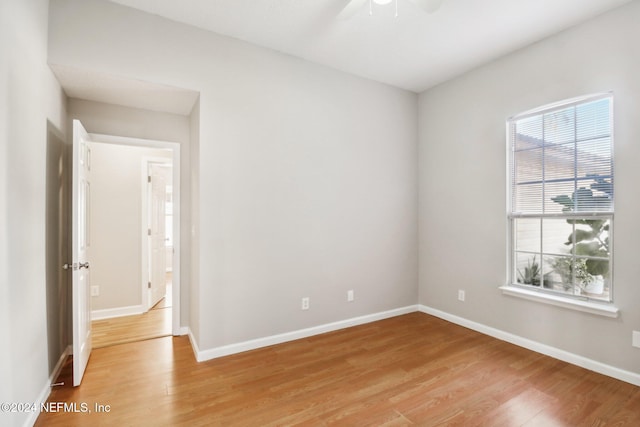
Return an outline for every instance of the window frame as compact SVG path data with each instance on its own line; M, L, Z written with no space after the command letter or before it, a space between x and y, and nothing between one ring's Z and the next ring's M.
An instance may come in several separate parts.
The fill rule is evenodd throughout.
M515 152L514 127L516 123L525 119L541 116L544 121L544 115L572 107L608 98L609 106L608 114L611 162L611 183L615 188L614 171L614 97L612 92L608 92L578 97L546 105L509 117L506 122L507 160L507 223L508 230L507 275L507 284L500 287L504 294L576 309L617 318L618 310L614 305L614 282L613 278L614 264L613 238L614 232L614 208L615 191L612 191L611 205L610 209L601 213L595 212L564 212L556 214L552 213L530 213L514 212L514 177ZM592 298L586 295L572 293L549 289L531 284L518 283L516 232L516 221L525 218L540 219L541 231L544 219L594 219L598 218L609 220L608 241L608 274L609 280L608 299L598 298ZM544 252L542 245L543 234L541 234L539 254L548 256L553 254ZM580 258L575 254L575 242L574 248L570 256L574 260ZM576 282L571 282L572 287L575 291L577 286ZM574 172L575 182L579 182L578 175ZM540 201L544 206L545 200L544 195ZM574 135L574 144L578 142L578 138ZM575 167L577 171L577 161L574 157ZM545 266L541 257L540 265ZM542 185L546 182L543 176Z

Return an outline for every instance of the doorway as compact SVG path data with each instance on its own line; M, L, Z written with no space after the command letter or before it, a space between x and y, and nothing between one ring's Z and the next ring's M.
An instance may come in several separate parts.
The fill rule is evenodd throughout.
M92 134L92 187L95 204L92 210L93 243L92 278L92 310L93 348L179 334L180 246L180 216L179 145L175 143ZM159 184L153 180L156 192L155 202L150 195L152 170L160 176ZM167 256L167 243L171 244L171 256ZM108 289L111 284L116 284L115 289ZM121 237L128 230L126 240Z

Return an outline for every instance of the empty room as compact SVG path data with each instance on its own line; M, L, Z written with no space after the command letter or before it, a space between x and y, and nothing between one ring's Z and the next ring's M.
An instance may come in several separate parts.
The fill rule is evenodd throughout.
M638 261L640 156L640 0L194 0L3 0L0 4L0 228L0 334L6 339L0 357L0 426L161 425L289 425L640 426L640 265ZM97 323L155 316L159 307L165 314L162 333L100 345Z

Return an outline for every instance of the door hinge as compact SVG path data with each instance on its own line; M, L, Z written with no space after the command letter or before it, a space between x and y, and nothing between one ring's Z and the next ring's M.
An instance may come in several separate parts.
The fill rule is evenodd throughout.
M151 183L152 179L151 181L151 177L152 176L148 175L147 180L148 183Z
M149 227L148 232L148 236L151 236L151 230Z
M149 290L151 287L151 283L149 280L148 285Z

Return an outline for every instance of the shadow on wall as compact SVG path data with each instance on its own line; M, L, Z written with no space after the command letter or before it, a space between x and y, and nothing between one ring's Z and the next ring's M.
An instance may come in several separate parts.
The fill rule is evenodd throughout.
M70 337L70 300L71 295L70 284L70 273L61 267L71 259L70 236L70 170L68 166L70 159L70 147L65 143L62 134L49 120L47 124L46 159L46 227L45 231L46 263L46 292L48 355L48 371L51 375L59 359L71 342Z

